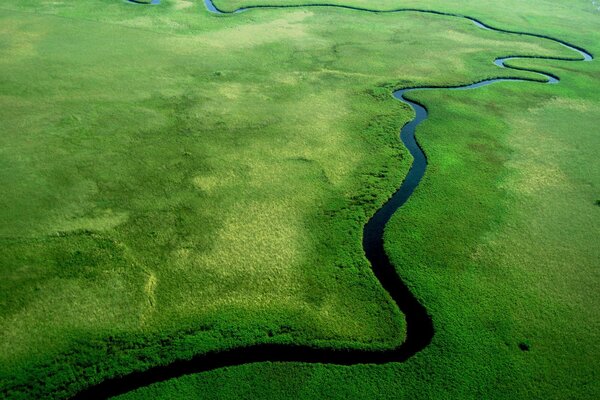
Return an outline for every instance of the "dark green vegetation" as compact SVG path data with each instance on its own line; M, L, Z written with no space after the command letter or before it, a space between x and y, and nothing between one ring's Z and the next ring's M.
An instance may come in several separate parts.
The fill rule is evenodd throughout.
M482 31L462 20L414 14L377 16L337 10L269 10L221 18L208 16L197 3L165 1L163 7L139 7L114 1L45 2L5 1L0 12L2 156L0 212L2 393L13 397L63 397L101 378L205 351L267 341L308 343L332 347L391 347L402 334L402 321L372 276L360 249L361 225L399 183L409 163L395 136L410 114L388 95L392 87L429 84L457 84L515 72L498 70L489 60L507 54L572 55L563 48L537 40ZM564 78L559 86L505 83L476 91L417 94L432 112L419 137L431 161L427 177L412 200L388 228L387 245L399 271L433 315L437 333L431 346L404 364L347 367L265 363L218 370L174 380L131 393L129 397L211 395L218 397L510 397L598 397L599 360L598 234L600 227L597 117L599 68L593 63L518 62L546 69ZM554 35L598 53L597 14L582 12L585 3L530 6L470 6L440 1L427 4L442 10L470 14L494 25ZM530 22L514 17L531 14Z

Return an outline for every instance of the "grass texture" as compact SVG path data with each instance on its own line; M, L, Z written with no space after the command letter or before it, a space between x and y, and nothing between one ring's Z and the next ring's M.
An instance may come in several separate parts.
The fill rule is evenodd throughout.
M207 14L198 1L164 1L161 6L146 7L106 0L41 2L8 0L0 6L1 89L0 182L5 190L0 198L0 394L10 398L64 398L102 379L212 350L262 342L297 343L340 348L387 348L400 344L405 323L371 273L360 246L362 225L399 184L411 161L397 139L398 129L411 114L388 94L400 86L457 84L516 73L497 69L490 60L505 54L571 55L566 49L543 40L488 32L460 19L411 13L378 15L331 9L260 10L223 18ZM264 363L217 370L173 380L131 392L126 398L213 396L217 398L350 397L593 397L598 394L598 281L599 183L596 163L599 68L594 63L518 62L546 69L564 78L559 86L506 83L476 91L419 93L417 99L427 104L432 116L417 133L430 162L426 177L412 199L387 227L386 245L399 272L430 311L437 331L431 346L404 364L347 367ZM594 12L554 2L526 5L438 1L434 2L381 2L381 7L416 6L469 14L494 25L558 36L597 53Z

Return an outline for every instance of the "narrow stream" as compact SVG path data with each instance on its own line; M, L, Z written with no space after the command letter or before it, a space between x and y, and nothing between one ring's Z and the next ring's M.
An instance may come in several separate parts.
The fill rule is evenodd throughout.
M280 362L329 363L340 365L375 364L404 361L428 346L435 334L432 321L425 308L410 291L397 273L385 252L383 238L385 226L393 215L410 197L424 176L428 160L415 138L415 131L419 124L427 118L428 112L424 106L408 98L412 92L427 90L469 90L504 81L519 82L527 81L554 84L560 82L558 77L542 71L506 65L508 61L520 59L539 59L569 61L590 61L594 58L587 51L563 41L543 35L494 28L474 18L464 15L427 10L411 9L402 9L383 11L340 5L321 4L277 6L249 6L230 12L224 12L217 8L211 0L204 0L207 11L216 14L234 14L251 10L267 8L273 9L286 8L329 7L376 13L420 12L468 19L481 29L546 39L560 44L577 53L578 58L519 56L510 56L498 58L493 61L498 67L537 73L540 79L510 78L489 79L469 84L450 87L417 87L400 89L392 93L393 97L411 107L415 113L415 117L401 128L400 138L414 159L409 171L399 188L381 208L372 216L363 229L363 249L377 279L405 316L407 325L406 339L399 347L383 351L355 350L338 350L297 345L259 344L228 350L211 352L199 355L190 360L180 360L165 366L158 366L147 370L109 379L74 396L80 399L105 398L123 393L158 382L185 375L224 367L265 361Z
M140 0L126 0L127 2L142 5L158 5L160 4L160 0L152 0L148 1Z

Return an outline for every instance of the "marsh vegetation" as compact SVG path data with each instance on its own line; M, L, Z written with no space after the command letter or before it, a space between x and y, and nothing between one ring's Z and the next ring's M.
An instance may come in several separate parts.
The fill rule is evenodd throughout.
M374 14L324 8L280 10L268 9L231 16L210 16L199 2L164 0L160 6L147 7L106 0L66 1L5 0L0 8L1 165L0 228L0 394L10 398L64 398L107 378L208 352L257 343L291 343L339 349L386 349L399 345L406 331L404 319L374 277L361 249L362 226L402 181L412 160L397 139L398 129L412 117L410 109L389 96L394 88L422 85L456 85L499 76L536 77L531 73L500 70L490 60L505 55L573 56L566 48L545 40L483 31L466 20L418 13ZM430 347L404 363L351 366L261 363L211 371L164 382L124 395L129 398L211 396L223 398L346 397L559 397L592 398L598 396L600 306L597 236L600 230L598 147L598 64L523 59L510 64L548 71L561 77L561 85L504 84L469 92L428 92L413 95L431 111L417 135L429 158L429 172L411 200L387 227L385 244L394 266L433 318L437 333ZM527 6L519 2L388 1L380 1L381 8L414 7L473 15L495 26L553 35L598 53L597 15L586 0L569 5L550 0ZM227 11L262 0L215 2ZM372 2L349 0L342 3L363 6Z

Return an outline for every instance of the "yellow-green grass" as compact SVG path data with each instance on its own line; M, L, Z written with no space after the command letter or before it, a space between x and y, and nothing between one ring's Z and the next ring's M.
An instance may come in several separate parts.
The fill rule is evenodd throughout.
M169 0L159 7L140 7L113 0L78 2L8 1L0 9L2 98L1 175L4 190L0 214L1 275L2 394L14 397L64 397L102 378L213 350L266 341L306 343L318 346L388 348L397 345L404 335L403 320L373 277L361 252L360 237L363 223L401 181L410 161L396 139L397 129L410 117L409 111L387 96L392 87L422 84L455 84L515 73L498 70L489 60L505 54L570 55L564 48L539 40L485 32L464 20L415 14L371 15L339 10L264 10L228 17L209 16L197 2L192 8ZM552 88L502 86L520 100L498 101L496 88L450 95L428 93L422 98L434 111L423 132L440 126L440 135L422 138L431 160L429 176L408 208L392 224L387 242L399 270L432 313L437 330L433 346L406 364L377 367L270 365L247 366L201 374L148 389L167 397L199 391L228 397L296 395L296 388L306 395L391 394L418 388L432 393L467 394L502 377L513 384L510 368L519 357L535 356L538 338L514 328L513 303L514 281L476 274L493 260L512 266L512 259L492 256L518 236L507 235L504 245L489 241L526 204L504 187L515 185L510 173L526 150L510 140L510 129L525 125L540 136L548 131L524 114L510 123L515 111L534 100L587 97L593 110L598 98L583 89L598 81L595 64L554 64L565 82ZM467 209L478 218L461 218L430 238L415 241L418 229L401 218L439 221L439 206L445 211ZM590 245L580 240L578 279L594 283ZM490 318L505 328L500 335L511 345L496 353L486 329ZM524 371L535 361L552 365L567 352L520 362ZM514 390L551 387L550 380L535 377ZM541 277L525 263L521 269L532 274L518 283L528 288ZM491 127L485 139L473 138L462 129ZM596 341L588 325L580 327L589 339L577 352L586 352ZM598 370L591 360L580 372L582 381ZM547 126L561 135L560 125L572 126L568 116ZM530 341L531 351L525 354L514 348L521 341ZM583 111L577 120L592 127L595 120ZM566 317L549 323L561 334ZM480 263L472 261L471 248L481 249ZM594 137L585 136L587 150L597 148ZM439 170L449 159L455 167L443 174ZM543 243L535 249L555 261ZM432 268L449 265L446 278ZM547 346L556 335L539 335ZM578 157L574 170L590 164ZM456 169L461 154L471 157ZM459 283L457 269L467 270ZM497 297L506 301L495 309Z
M414 96L429 106L432 118L421 127L420 139L430 158L429 172L413 198L391 222L386 235L388 249L401 274L432 314L436 331L432 344L407 362L382 366L313 366L277 363L241 366L194 375L147 387L119 398L189 398L203 393L203 398L567 398L594 399L600 391L597 377L600 371L598 293L600 251L596 243L600 225L600 211L597 205L599 177L596 158L599 142L593 111L600 105L595 92L584 89L593 87L599 76L592 63L584 65L576 75L553 63L565 87L507 83L468 92L429 92Z
M473 17L487 18L489 22L494 22L499 28L521 30L528 28L539 33L558 34L559 29L562 40L577 39L580 46L595 46L593 23L598 17L600 11L593 1L583 0L572 1L567 3L556 0L538 0L526 3L519 0L508 0L500 2L493 0L468 1L462 0L334 0L325 1L279 0L214 0L214 4L222 10L231 11L247 6L266 5L296 5L325 4L349 6L374 10L386 11L409 8L414 9L436 11L465 15ZM572 22L586 20L585 25L581 26ZM571 29L577 25L581 30Z
M600 68L596 64L540 61L518 61L519 65L549 70L563 78L558 86L504 83L474 91L421 93L414 96L429 107L431 119L420 126L418 136L429 158L429 168L424 181L404 209L391 222L386 234L387 248L400 273L431 313L437 331L431 346L405 363L382 366L310 366L299 364L271 364L249 365L190 376L145 388L122 398L187 398L203 393L205 398L594 398L600 394L599 330L600 326L598 283L600 255L597 239L600 228L600 179L597 158L599 147L598 120ZM598 34L594 27L598 14L589 2L499 2L404 1L389 3L389 7L415 6L474 15L493 25L551 35L577 43L598 55ZM343 2L372 7L373 2Z

